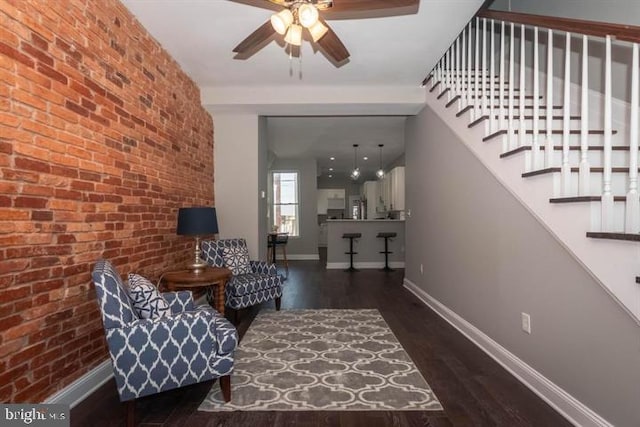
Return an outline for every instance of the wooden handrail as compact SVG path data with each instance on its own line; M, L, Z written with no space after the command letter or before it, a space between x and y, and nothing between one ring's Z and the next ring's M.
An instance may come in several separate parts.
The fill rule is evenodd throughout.
M478 12L477 16L483 18L499 20L516 23L547 28L581 34L603 37L609 35L618 40L640 43L640 27L636 26L575 19L521 13L490 10L482 10Z

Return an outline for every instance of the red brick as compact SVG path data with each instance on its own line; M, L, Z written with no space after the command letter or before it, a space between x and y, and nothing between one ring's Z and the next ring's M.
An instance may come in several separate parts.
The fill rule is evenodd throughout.
M28 43L22 42L21 45L21 50L30 56L43 63L49 66L53 66L54 62L53 58L49 55L36 48L32 45Z
M33 171L43 173L51 173L51 167L48 163L41 161L20 157L15 157L15 164L16 168L21 169Z
M24 197L20 196L15 198L13 205L18 208L23 207L28 208L41 209L46 207L48 200L43 198L29 197Z
M3 54L29 67L33 68L35 64L33 60L26 55L23 54L14 48L0 41L0 54Z
M46 65L39 63L37 66L37 70L43 74L61 83L66 85L68 81L67 77L50 67Z

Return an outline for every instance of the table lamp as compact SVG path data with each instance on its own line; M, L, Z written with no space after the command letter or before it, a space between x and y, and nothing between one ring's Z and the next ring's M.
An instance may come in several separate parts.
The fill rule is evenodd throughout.
M189 207L187 208L179 208L177 222L177 228L176 233L180 235L195 236L196 240L194 263L188 265L188 269L193 270L195 274L203 271L208 264L200 258L200 240L201 236L209 234L214 234L218 233L218 225L215 207Z

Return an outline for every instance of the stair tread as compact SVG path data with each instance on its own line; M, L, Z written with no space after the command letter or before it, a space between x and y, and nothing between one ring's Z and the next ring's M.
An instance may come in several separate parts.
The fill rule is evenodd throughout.
M561 167L550 167L548 168L540 169L523 173L521 176L524 178L551 173L557 173L561 172ZM628 167L612 167L612 173L628 173L629 169ZM590 167L590 172L597 173L601 173L604 171L604 167ZM579 167L571 167L571 173L579 173ZM640 168L638 168L638 169L640 173Z
M485 142L495 138L499 136L504 135L508 133L508 129L502 129L486 136L481 139ZM604 130L597 130L593 129L588 131L588 135L604 135ZM580 135L582 131L578 130L571 130L569 135ZM562 135L564 130L552 130L552 134L557 135ZM527 129L525 134L533 134L533 130ZM546 134L546 130L539 130L537 134ZM519 129L514 129L514 134L519 134ZM613 130L611 134L617 134L617 130Z
M449 90L450 92L450 88L446 88L444 89L437 95L437 99L439 99L443 97Z
M640 241L640 234L623 233L611 232L587 232L586 236L591 238L610 239L619 240L636 241ZM636 282L639 283L638 278L636 276Z
M602 196L567 196L565 197L558 197L549 199L550 203L565 203L586 202L597 202L601 201ZM626 196L614 196L614 202L622 202L626 201Z

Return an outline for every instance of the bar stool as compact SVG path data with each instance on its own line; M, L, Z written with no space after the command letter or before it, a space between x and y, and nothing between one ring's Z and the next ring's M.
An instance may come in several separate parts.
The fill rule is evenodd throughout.
M384 251L378 252L385 255L385 265L383 269L381 270L386 271L395 271L389 267L388 262L388 255L393 253L388 250L388 240L396 237L398 233L394 232L379 232L376 237L379 238L384 238L385 243L384 247Z
M286 277L288 277L288 262L287 257L286 246L288 242L288 233L272 233L268 239L268 252L267 259L271 259L274 265L276 262L276 250L279 246L281 248L283 257L286 274Z
M358 270L354 268L353 261L353 255L357 254L353 249L353 243L354 239L356 239L361 238L362 234L360 233L344 233L342 236L343 239L349 239L349 252L344 253L350 255L350 267L344 271L358 271Z

